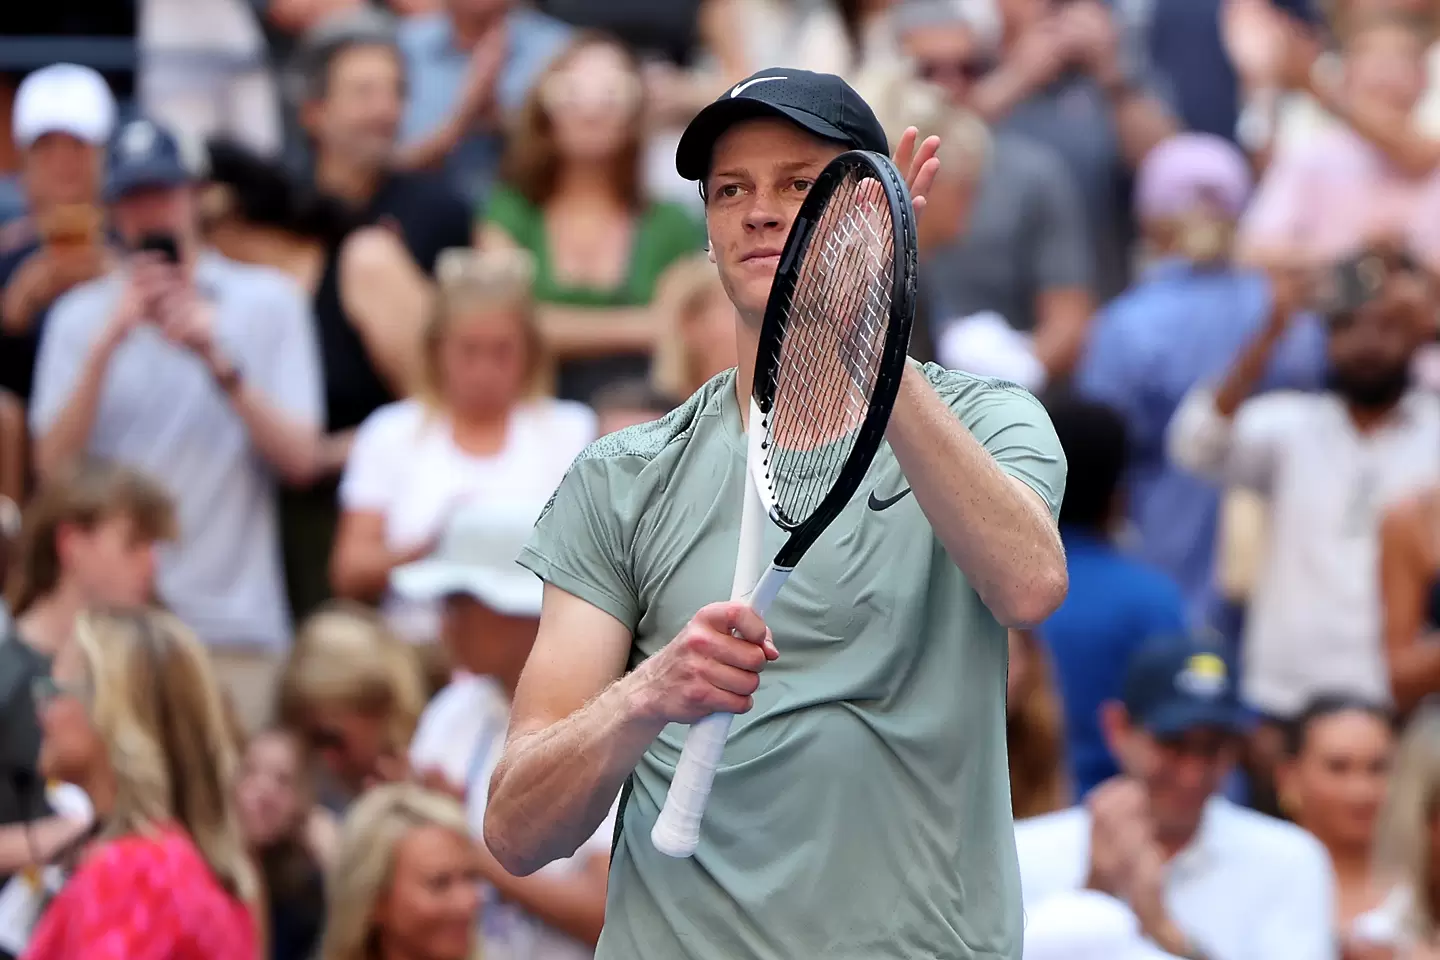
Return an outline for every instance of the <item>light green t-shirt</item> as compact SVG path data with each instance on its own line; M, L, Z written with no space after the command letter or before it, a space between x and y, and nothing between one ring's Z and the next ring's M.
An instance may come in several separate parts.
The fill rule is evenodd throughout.
M695 857L677 861L655 851L648 836L663 801L688 727L671 724L651 746L635 771L612 863L606 919L596 956L605 960L972 960L1020 960L1022 937L1021 897L1009 797L1005 728L1007 637L937 540L912 495L873 510L908 487L887 444L850 504L802 559L766 617L781 656L766 668L751 711L735 720L714 785ZM671 415L597 440L573 463L519 561L546 581L615 616L634 633L631 666L659 650L706 603L727 599L736 555L745 456L733 371L712 380ZM1019 387L926 365L933 386L1005 471L1032 486L1058 515L1066 462L1041 404ZM778 549L786 534L772 524L766 533L767 551Z

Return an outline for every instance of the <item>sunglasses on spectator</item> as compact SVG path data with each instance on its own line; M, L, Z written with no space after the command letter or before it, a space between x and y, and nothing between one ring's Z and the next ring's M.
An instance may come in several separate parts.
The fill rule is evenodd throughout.
M917 61L915 65L916 73L920 79L930 82L941 82L958 79L967 82L974 82L986 76L993 68L993 62L986 58L966 58L923 60Z
M550 78L541 89L541 101L549 109L580 106L632 109L639 101L643 92L641 81L632 75L622 74L610 80L601 82L589 82L573 76L557 75Z
M342 732L329 728L320 727L308 729L305 734L305 738L310 748L315 751L338 750L344 749L348 741Z

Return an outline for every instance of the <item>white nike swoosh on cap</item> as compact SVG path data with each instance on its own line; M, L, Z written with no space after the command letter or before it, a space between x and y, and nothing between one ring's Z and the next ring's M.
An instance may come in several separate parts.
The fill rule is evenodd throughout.
M730 93L731 98L737 97L748 88L756 84L769 81L785 80L789 78L785 76L774 76L772 77L761 77L748 80L737 85Z

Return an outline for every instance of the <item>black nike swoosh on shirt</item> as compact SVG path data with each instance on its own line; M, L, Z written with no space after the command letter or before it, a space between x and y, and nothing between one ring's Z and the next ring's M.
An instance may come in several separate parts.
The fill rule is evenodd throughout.
M887 509L897 503L911 493L911 488L907 488L892 497L881 499L872 491L868 500L868 507L873 511L879 512Z

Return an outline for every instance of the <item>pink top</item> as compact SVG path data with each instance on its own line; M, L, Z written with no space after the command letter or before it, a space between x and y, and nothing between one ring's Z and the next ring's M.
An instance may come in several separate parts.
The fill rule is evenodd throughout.
M1288 252L1311 262L1327 262L1354 253L1370 241L1393 237L1409 242L1412 252L1428 265L1440 259L1440 172L1416 179L1405 178L1386 161L1379 151L1348 128L1333 122L1300 144L1281 151L1273 160L1240 227L1239 245L1248 255Z
M155 836L133 836L107 842L89 854L43 915L22 960L256 960L258 953L255 924L248 907L227 893L219 884L189 837L176 830L166 830Z

